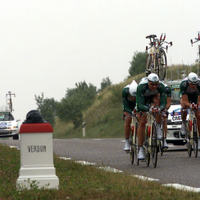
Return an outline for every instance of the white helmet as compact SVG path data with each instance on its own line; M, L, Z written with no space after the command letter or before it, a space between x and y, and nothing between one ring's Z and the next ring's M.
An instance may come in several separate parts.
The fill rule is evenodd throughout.
M137 87L138 85L134 79L129 86L129 94L134 97L136 97Z
M189 72L188 79L189 83L195 84L198 83L199 80L197 74L193 72L191 72L190 74Z
M159 82L159 78L157 74L153 73L152 73L148 75L148 81L151 82L155 83Z

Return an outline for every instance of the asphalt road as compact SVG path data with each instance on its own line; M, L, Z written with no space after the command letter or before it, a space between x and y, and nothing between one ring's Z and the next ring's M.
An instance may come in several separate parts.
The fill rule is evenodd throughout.
M58 155L63 157L67 157L71 158L75 160L79 160L91 162L101 166L109 166L123 171L131 174L144 176L157 179L164 184L168 184L177 183L198 188L200 187L200 151L198 158L194 158L193 154L189 159L185 146L170 146L169 150L162 155L164 156L158 155L158 163L155 169L151 163L149 167L146 167L146 163L140 162L139 166L135 165L131 165L130 158L129 154L125 153L123 150L124 140L116 138L114 139L62 139L64 140L56 139L53 140L54 153ZM12 145L19 146L19 141L1 139L0 142L7 145Z

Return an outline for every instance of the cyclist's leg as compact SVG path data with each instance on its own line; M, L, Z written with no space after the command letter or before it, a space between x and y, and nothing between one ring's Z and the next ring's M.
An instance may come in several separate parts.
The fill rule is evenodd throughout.
M200 110L198 110L197 112L196 110L196 115L198 128L198 132L200 135ZM198 136L200 136L199 134Z
M143 144L145 135L145 131L147 120L146 114L143 112L142 114L140 113L137 114L138 118L139 124L137 132L138 138L138 147L139 145L138 159L144 159L144 157Z
M139 124L137 132L138 138L138 144L139 146L143 146L143 144L145 133L145 129L147 121L147 117L144 111L141 115L141 113L137 113L138 121Z
M163 121L164 131L164 138L168 137L167 136L167 118L165 117L163 117Z
M157 94L153 96L152 100L153 102L152 101L152 106L157 107L159 107L160 103L160 94Z
M130 113L124 111L123 114L124 112L125 121L124 126L125 140L124 149L125 151L129 151L130 149L129 139L131 130L131 122L132 118Z
M155 96L154 94L152 106L157 107L159 107L160 103L160 94L156 94ZM157 123L160 124L161 122L161 115L159 114L158 113L155 117Z
M164 148L168 148L168 145L166 140L167 136L167 116L165 117L163 117L163 121L164 133Z
M195 113L197 121L197 129L198 127L197 137L199 138L198 141L198 150L200 150L200 134L199 136L200 132L200 110L197 110Z
M187 111L187 107L182 99L181 97L180 101L182 110L181 108L181 115L182 121L181 132L184 136L186 133L186 123Z
M158 140L162 139L162 132L160 122L161 124L161 115L159 112L155 117L157 124L156 130L157 134L157 139L160 139ZM156 94L155 96L154 94L153 101L152 105L155 107L159 107L160 103L160 94Z
M125 134L125 138L129 138L131 130L131 122L132 118L130 113L124 111L125 120L124 127Z
M197 108L196 115L198 127L198 137L200 137L200 110L198 109ZM200 97L198 94L197 100L197 104L200 105Z

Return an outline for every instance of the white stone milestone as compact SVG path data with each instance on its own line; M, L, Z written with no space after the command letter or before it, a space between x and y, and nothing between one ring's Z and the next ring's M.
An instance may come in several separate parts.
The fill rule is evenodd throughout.
M19 172L19 176L17 180L17 189L26 188L30 189L30 184L37 184L38 188L44 187L48 189L58 189L59 185L59 180L55 173L55 170L53 162L53 143L52 138L53 130L52 126L48 123L34 123L30 124L22 124L20 128L20 152L21 158L20 156L21 167Z

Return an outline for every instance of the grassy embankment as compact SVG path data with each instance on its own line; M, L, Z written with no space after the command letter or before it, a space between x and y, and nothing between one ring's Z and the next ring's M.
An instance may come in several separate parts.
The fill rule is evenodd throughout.
M78 164L73 161L68 161L62 160L57 157L54 157L54 165L56 169L56 173L60 181L59 190L54 190L38 189L36 184L33 184L31 190L26 190L16 191L16 181L19 175L20 161L20 153L18 150L9 148L9 147L0 145L0 163L1 161L0 170L0 200L11 200L15 199L26 200L41 199L39 200L69 199L78 200L82 199L93 200L99 199L106 200L125 200L129 199L140 200L152 200L156 199L163 200L196 200L200 199L200 194L198 193L180 191L169 187L165 187L155 182L142 181L125 173L117 173L107 172L94 166L85 166Z
M121 92L123 87L130 83L134 78L138 83L140 79L146 75L142 74L135 76L129 78L123 82L109 87L102 91L96 98L95 102L84 112L83 117L86 124L86 138L101 138L110 137L108 138L117 137L123 137L123 130L122 109ZM54 129L54 138L65 138L82 137L82 132L81 125L79 129L74 129L73 125L69 123L68 124L62 123L57 119L56 125ZM187 75L191 71L197 72L196 66L191 67L178 65L177 66L169 67L168 69L167 78L172 80L181 79L181 71L184 70ZM180 75L178 77L178 70Z

